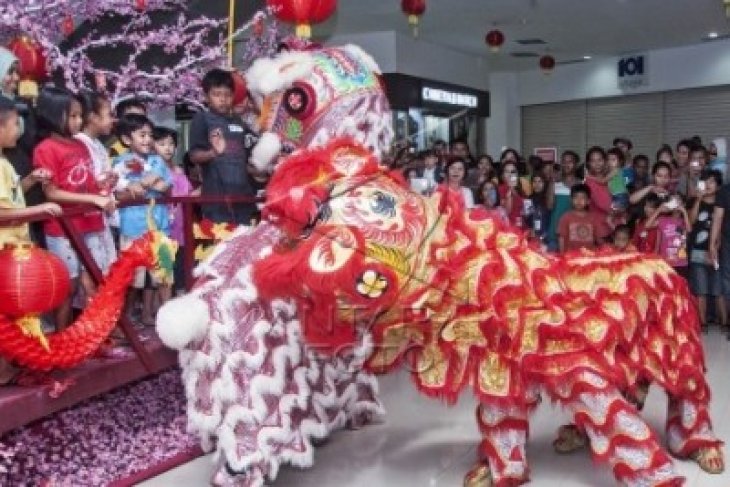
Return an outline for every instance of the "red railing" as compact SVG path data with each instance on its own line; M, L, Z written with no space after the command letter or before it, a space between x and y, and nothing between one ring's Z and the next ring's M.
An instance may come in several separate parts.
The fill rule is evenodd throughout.
M113 358L92 366L104 371L102 379L88 370L92 365L81 364L75 368L62 374L66 377L105 382L96 384L79 384L75 389L67 391L59 398L49 398L37 388L0 388L0 434L36 420L98 394L159 372L175 363L174 355L168 353L158 344L152 347L152 351L144 345L138 332L125 313L121 313L118 324L129 342L142 368L134 364L134 358L120 366ZM193 230L195 206L208 204L257 203L262 199L243 196L217 197L213 196L184 196L182 197L169 197L156 200L156 204L182 204L184 234L186 243L184 250L185 288L190 289L193 284L192 272L195 265L195 256L196 240ZM104 278L85 243L82 234L78 232L71 221L71 217L89 212L91 207L69 210L57 219L66 236L93 280L97 285L101 284ZM0 227L53 219L48 215L10 221L0 222ZM119 207L147 205L149 200L120 202ZM108 367L117 367L117 372L112 371ZM160 352L165 352L165 359L160 356Z

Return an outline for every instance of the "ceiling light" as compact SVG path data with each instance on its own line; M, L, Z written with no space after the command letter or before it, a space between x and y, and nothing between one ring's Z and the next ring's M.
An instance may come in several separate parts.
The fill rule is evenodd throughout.
M592 56L588 55L584 55L583 58L585 60L591 60L592 58Z
M720 35L716 32L714 31L707 33L707 37L710 39L717 39L719 36Z

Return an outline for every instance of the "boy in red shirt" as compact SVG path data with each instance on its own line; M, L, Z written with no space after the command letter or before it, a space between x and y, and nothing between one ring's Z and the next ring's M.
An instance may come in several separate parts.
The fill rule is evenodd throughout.
M594 249L603 242L610 232L604 218L589 210L591 195L591 189L585 184L576 184L571 189L571 197L572 209L562 216L558 225L559 248L561 253L585 248Z

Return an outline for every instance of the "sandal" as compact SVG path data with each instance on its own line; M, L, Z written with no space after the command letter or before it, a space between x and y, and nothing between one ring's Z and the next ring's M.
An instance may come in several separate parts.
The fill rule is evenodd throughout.
M690 458L696 462L703 471L712 474L721 474L724 470L724 457L720 447L705 447L699 449L689 456Z
M588 439L586 435L577 428L577 426L571 424L561 426L558 430L558 437L553 442L553 446L556 452L562 454L567 454L585 448L588 444Z
M464 479L463 486L466 487L491 487L494 485L490 469L488 465L481 463L479 463L468 472Z

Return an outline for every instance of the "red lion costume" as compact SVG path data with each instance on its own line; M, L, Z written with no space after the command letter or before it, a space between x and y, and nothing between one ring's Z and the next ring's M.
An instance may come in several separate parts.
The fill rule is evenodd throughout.
M262 299L290 298L296 300L307 345L325 353L337 354L365 330L372 335L375 346L366 368L383 373L407 361L415 383L424 394L453 402L468 384L481 402L476 414L482 435L479 464L466 476L467 485L516 485L527 481L529 473L525 453L529 412L543 392L572 412L577 428L588 436L594 457L612 465L616 479L628 485L681 485L683 479L674 472L669 455L625 396L634 396L637 383L651 381L663 387L671 398L667 426L670 451L680 457L698 456L701 466L710 456L721 471L720 441L713 435L707 410L710 394L704 375L704 361L696 310L684 281L662 260L641 254L589 253L557 257L544 254L520 233L475 210L467 214L458 196L446 190L427 200L407 190L401 180L384 172L370 152L344 139L321 148L296 153L279 165L268 188L265 216L287 235L268 257L254 264L253 280Z

